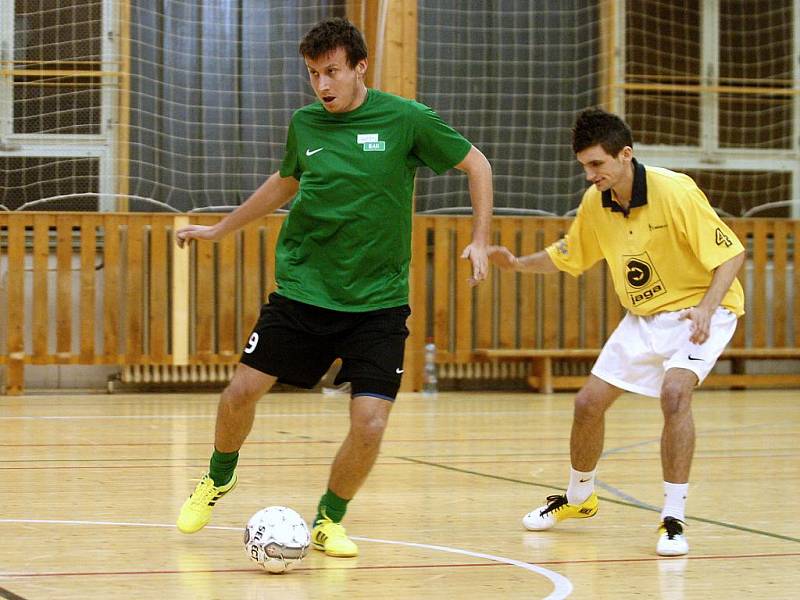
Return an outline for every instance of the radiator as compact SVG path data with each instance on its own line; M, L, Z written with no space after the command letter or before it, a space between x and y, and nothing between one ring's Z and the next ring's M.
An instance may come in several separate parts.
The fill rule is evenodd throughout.
M124 366L120 372L108 380L108 392L113 394L115 382L145 385L170 384L186 384L225 383L231 379L236 368L236 364L179 365L147 364L132 364Z
M530 364L526 362L503 362L496 361L490 362L455 363L449 362L438 365L439 379L466 380L510 380L523 379L532 373ZM585 376L589 374L593 361L577 361L573 360L565 361L553 360L553 373L557 375L566 375Z
M451 379L458 380L465 379L469 380L474 379L513 379L525 377L527 375L528 365L521 362L517 363L509 362L476 362L474 363L444 363L439 365L439 377L442 379Z
M149 364L132 364L124 366L122 370L108 379L108 392L113 394L115 383L147 385L170 384L177 385L227 383L233 376L237 364L177 365ZM530 374L530 365L524 362L499 362L449 363L439 364L439 379L466 380L510 380L523 379ZM587 375L592 362L584 364L579 361L572 361L563 365L555 361L554 372L560 375Z

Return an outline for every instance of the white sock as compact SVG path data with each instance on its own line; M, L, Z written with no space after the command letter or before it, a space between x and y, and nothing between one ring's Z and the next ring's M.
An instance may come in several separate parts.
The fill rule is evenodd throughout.
M574 505L583 503L594 491L594 484L596 469L588 472L580 472L571 467L569 485L567 491L567 497L568 503Z
M661 514L662 521L666 516L670 516L685 522L685 509L686 499L688 495L688 483L680 484L670 483L665 481L663 484L664 488L664 505Z

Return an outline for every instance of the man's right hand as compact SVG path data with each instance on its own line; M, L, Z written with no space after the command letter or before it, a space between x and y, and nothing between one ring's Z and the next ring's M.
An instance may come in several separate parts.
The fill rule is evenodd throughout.
M182 248L193 239L199 240L214 241L219 240L222 236L213 226L197 225L190 225L176 230L176 240L178 247Z
M516 270L518 267L518 258L507 248L503 246L489 246L487 249L487 254L490 261L491 262L503 270Z

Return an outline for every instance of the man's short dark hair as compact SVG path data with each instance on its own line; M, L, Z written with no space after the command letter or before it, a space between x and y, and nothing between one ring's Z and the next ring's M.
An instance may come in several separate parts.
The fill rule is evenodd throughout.
M622 149L627 146L633 147L633 137L631 129L619 116L599 108L590 108L581 112L577 118L573 130L573 140L572 144L574 153L576 154L592 146L599 145L611 156L617 156Z
M353 69L362 60L368 58L367 46L361 33L348 19L336 17L324 20L315 25L302 39L299 48L299 52L301 56L315 60L341 47L346 53L348 65Z

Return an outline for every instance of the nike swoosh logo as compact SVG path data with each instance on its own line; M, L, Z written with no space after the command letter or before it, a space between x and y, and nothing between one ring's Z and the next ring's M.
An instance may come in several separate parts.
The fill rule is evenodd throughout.
M396 368L396 373L398 374L402 374L404 371L404 369L402 369Z
M325 148L323 147L313 150L307 149L305 153L307 157L308 156L311 156L323 150Z
M590 477L589 479L580 479L579 482L582 483L590 481Z
M705 359L693 357L692 355L688 355L688 359L691 360L702 361Z

